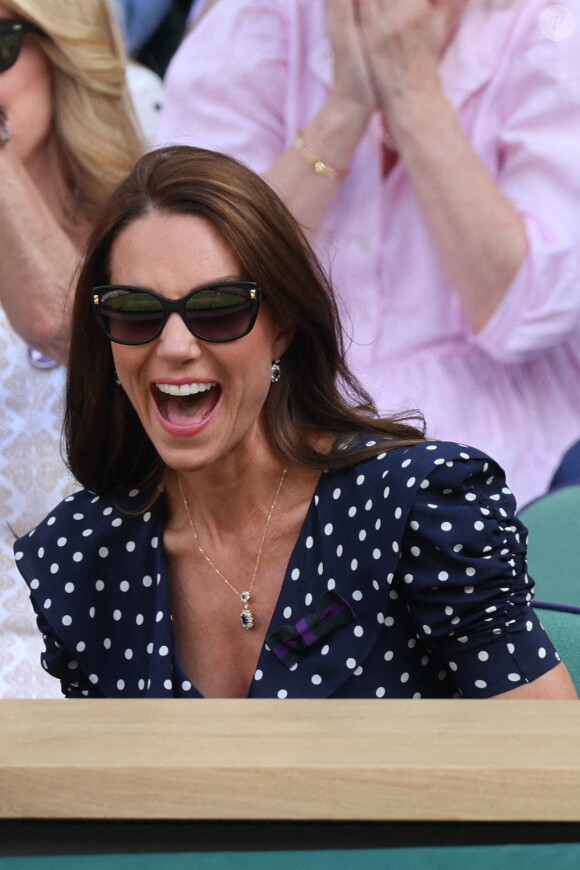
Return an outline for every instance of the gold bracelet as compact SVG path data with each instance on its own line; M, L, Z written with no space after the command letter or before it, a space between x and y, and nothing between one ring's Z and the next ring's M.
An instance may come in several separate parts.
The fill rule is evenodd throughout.
M327 176L334 179L340 179L345 177L348 173L348 169L338 170L330 166L314 155L307 149L303 136L303 131L298 131L294 140L293 146L308 162L313 168L316 173Z

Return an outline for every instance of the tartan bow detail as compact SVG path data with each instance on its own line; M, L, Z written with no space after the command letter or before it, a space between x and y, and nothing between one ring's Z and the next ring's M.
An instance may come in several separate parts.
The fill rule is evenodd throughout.
M327 592L316 602L315 609L300 619L293 625L284 625L267 636L266 642L273 653L288 669L305 656L312 647L318 645L337 629L346 625L353 621L355 617L354 613L348 602L332 590Z

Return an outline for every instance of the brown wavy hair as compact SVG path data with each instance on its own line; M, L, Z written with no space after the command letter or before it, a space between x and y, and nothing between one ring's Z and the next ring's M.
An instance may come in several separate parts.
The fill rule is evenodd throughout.
M65 419L65 438L69 468L83 486L100 494L125 487L161 484L165 469L123 390L116 383L110 343L98 327L93 312L92 287L109 283L110 253L122 229L154 210L164 213L201 217L211 223L236 253L244 277L256 281L264 290L269 305L279 325L294 329L294 338L282 361L282 378L268 394L263 411L273 447L284 460L323 470L344 467L385 450L423 440L423 431L410 423L409 415L379 418L368 394L347 367L339 317L332 289L301 229L284 204L266 182L236 160L222 154L187 146L174 146L153 151L142 157L126 180L116 190L94 228L79 279L73 314ZM315 445L329 433L336 436L333 448L322 453ZM365 446L360 436L377 436L381 443Z

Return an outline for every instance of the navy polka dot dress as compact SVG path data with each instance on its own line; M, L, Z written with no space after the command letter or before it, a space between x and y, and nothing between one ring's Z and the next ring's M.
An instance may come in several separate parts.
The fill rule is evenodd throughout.
M251 697L333 697L356 698L489 697L534 680L560 661L531 607L533 584L526 574L525 529L514 516L515 502L500 468L481 452L452 443L427 442L383 453L348 469L322 475L290 561L249 692ZM64 501L35 530L15 543L16 562L30 589L32 602L45 643L42 666L59 680L66 697L201 697L180 666L172 629L168 574L162 545L164 504L160 498L149 511L138 512L146 494L134 491L112 500L82 490Z

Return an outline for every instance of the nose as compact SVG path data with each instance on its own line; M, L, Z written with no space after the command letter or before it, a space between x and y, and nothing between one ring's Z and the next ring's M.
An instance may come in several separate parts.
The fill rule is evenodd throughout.
M202 342L189 331L182 318L177 312L171 312L157 342L156 353L166 359L184 361L198 358L202 351Z

